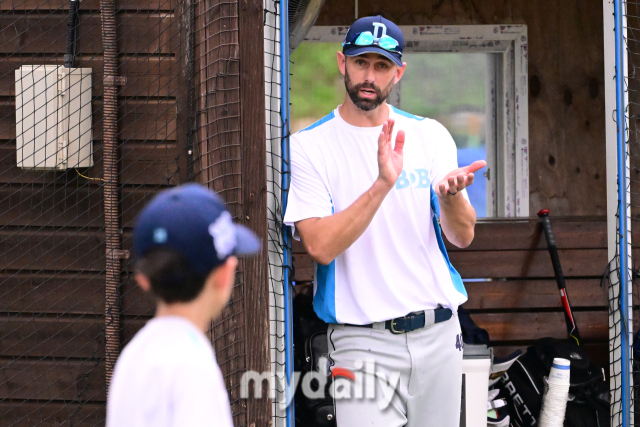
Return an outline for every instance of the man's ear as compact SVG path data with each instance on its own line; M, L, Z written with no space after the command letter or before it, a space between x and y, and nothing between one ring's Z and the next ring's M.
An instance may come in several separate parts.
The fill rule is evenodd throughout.
M149 278L143 274L139 272L135 272L135 278L139 287L143 290L143 291L148 292L151 290L151 286Z
M337 51L337 60L338 66L340 71L343 76L345 75L346 61L346 57L343 52L339 51Z
M396 69L396 73L394 77L394 84L397 84L401 79L406 69L407 63L405 62L403 62L403 66Z

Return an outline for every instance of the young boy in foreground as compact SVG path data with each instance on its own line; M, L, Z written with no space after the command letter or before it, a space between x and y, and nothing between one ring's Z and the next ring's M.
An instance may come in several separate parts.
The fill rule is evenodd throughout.
M152 200L139 215L134 232L134 250L137 257L136 278L141 289L153 292L157 299L156 316L141 329L126 347L117 362L109 391L107 406L107 427L164 427L233 426L227 392L211 344L205 335L212 319L217 317L230 298L238 255L256 253L260 247L260 242L252 232L241 226L232 223L231 216L218 196L201 186L191 184L164 191Z

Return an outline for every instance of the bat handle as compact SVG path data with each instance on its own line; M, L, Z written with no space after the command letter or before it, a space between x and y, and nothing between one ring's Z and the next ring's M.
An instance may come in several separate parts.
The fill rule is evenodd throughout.
M555 239L551 227L549 216L550 211L547 209L541 209L537 215L541 218L544 231L548 246L556 248Z

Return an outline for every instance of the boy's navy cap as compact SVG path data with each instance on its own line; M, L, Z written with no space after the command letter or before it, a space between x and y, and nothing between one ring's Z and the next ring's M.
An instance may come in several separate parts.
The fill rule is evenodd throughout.
M134 231L134 250L137 257L142 258L156 248L163 247L173 249L187 259L192 270L197 273L208 273L221 264L231 255L240 255L256 253L260 250L260 240L247 228L233 223L230 214L219 196L206 188L197 184L187 184L164 191L155 197L140 213Z
M352 42L357 34L368 31L378 38L385 34L398 41L399 45L398 49L399 53L388 51L376 45L364 46L357 46L353 44L345 44L343 47L343 53L347 56L356 56L368 53L375 53L380 54L388 58L401 67L403 64L401 59L404 46L404 37L399 27L389 20L379 16L365 17L361 18L355 21L349 29L345 37L345 42ZM374 26L373 23L380 23L384 26Z

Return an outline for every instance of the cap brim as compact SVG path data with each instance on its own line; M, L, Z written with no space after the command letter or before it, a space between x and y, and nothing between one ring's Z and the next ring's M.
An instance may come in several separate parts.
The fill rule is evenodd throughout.
M261 242L259 238L249 229L241 225L235 224L236 245L234 252L237 255L245 255L254 254L260 251L261 247Z
M366 46L362 47L357 47L351 48L344 52L345 55L350 57L362 55L368 53L374 53L382 55L393 61L397 65L401 67L403 64L401 59L398 55L386 50L376 46Z

